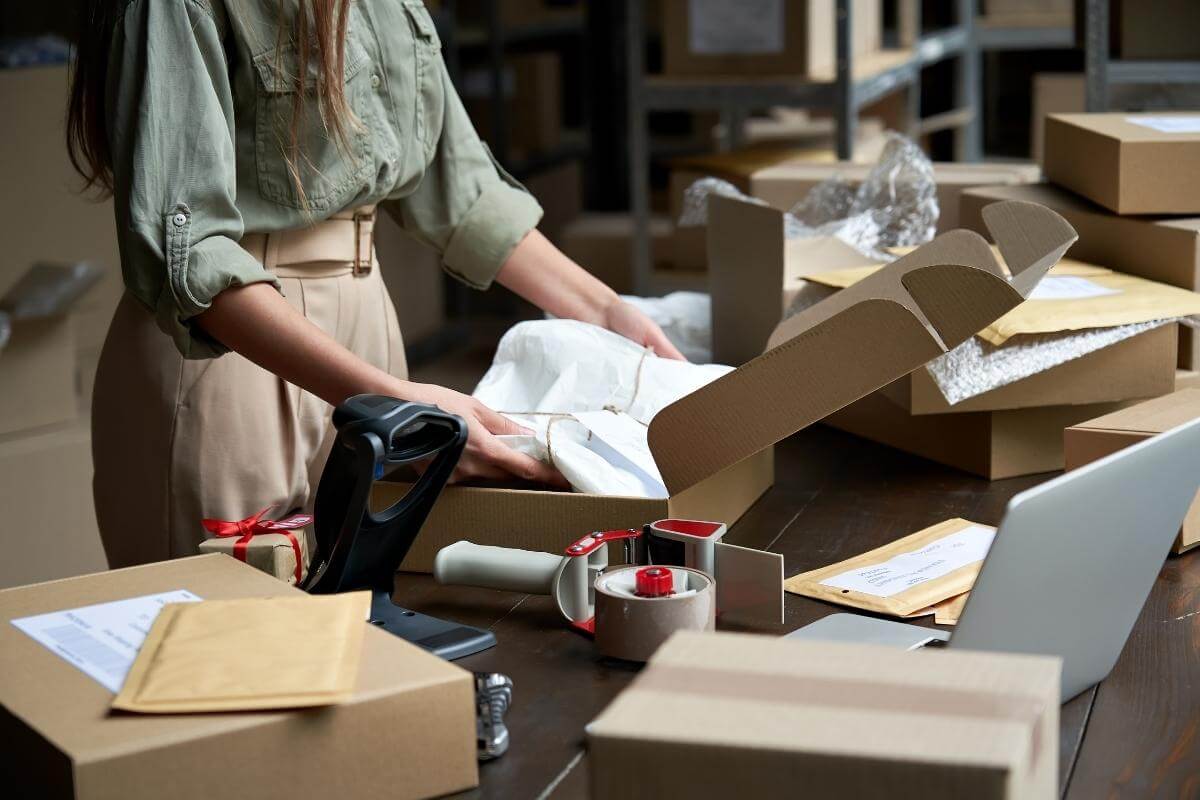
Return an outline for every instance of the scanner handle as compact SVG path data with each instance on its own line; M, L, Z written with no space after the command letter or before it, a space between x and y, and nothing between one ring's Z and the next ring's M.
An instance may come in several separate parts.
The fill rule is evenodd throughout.
M433 575L439 584L471 586L543 595L552 595L555 577L562 568L565 557L548 553L476 544L463 540L441 548L435 558Z

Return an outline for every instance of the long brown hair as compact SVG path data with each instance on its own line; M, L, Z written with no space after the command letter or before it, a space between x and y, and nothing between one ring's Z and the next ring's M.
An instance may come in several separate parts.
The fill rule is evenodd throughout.
M294 89L289 141L284 156L300 197L305 198L300 166L304 158L300 145L301 122L305 116L310 94L305 78L315 64L316 83L313 91L323 123L346 152L347 128L357 123L347 103L344 84L345 38L350 0L277 0L279 24L276 45L277 65L285 44L293 45L297 55L294 73L289 75ZM84 189L97 188L105 196L113 191L113 160L107 131L106 102L110 48L115 29L128 3L121 0L86 0L83 29L73 63L66 133L69 157L76 171L85 179ZM296 4L295 16L289 19L287 5ZM282 74L292 73L291 65Z

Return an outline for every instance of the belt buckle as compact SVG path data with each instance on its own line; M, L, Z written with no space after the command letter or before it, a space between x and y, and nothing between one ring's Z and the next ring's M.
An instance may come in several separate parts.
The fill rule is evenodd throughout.
M355 256L353 270L354 275L363 275L370 272L372 265L373 241L373 230L375 219L375 211L366 212L355 212L353 216L355 244Z

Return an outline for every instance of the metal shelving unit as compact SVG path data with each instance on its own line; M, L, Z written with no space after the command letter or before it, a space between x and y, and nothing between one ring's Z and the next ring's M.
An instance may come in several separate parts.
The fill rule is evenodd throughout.
M718 111L726 136L725 147L736 147L742 120L753 110L776 106L832 109L834 116L838 159L851 158L860 109L893 92L910 87L910 119L913 133L921 129L919 94L921 72L926 66L956 57L956 95L959 160L979 160L982 140L979 120L980 62L974 35L974 0L956 0L956 26L921 35L914 6L909 28L902 31L903 46L855 60L851 50L852 13L849 0L836 0L836 69L833 75L809 79L745 79L679 78L646 74L644 60L645 25L642 4L636 0L625 0L628 77L630 204L634 221L633 262L636 288L643 293L650 289L652 274L649 250L649 190L650 152L648 114L655 111L686 110Z
M1157 61L1112 59L1110 44L1110 3L1106 0L1085 0L1084 40L1086 83L1086 106L1088 111L1107 111L1110 107L1110 87L1123 84L1187 84L1200 85L1200 61Z

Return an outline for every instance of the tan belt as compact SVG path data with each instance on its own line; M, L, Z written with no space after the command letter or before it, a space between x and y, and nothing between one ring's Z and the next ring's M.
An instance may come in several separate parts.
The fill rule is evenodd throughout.
M263 264L266 269L284 277L291 273L299 277L325 277L351 273L362 276L371 270L373 259L373 233L377 209L372 205L337 213L311 227L268 233L249 233L243 236L240 245Z

